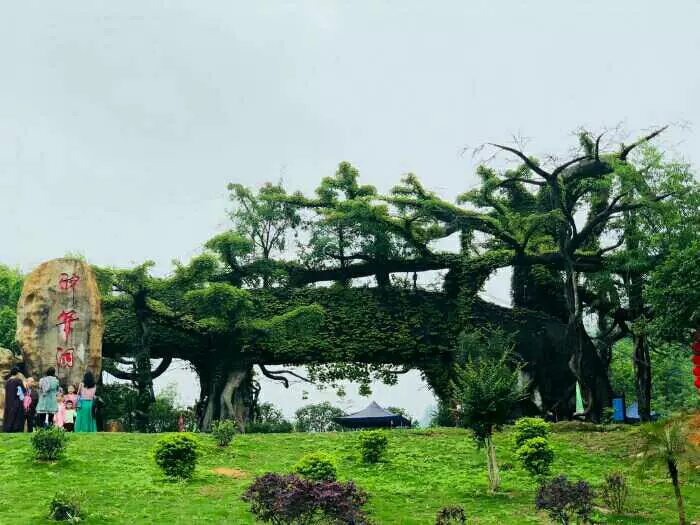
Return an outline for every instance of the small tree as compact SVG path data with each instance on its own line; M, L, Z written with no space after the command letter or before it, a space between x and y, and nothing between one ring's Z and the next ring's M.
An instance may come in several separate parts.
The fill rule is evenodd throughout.
M324 402L316 404L309 404L295 411L297 431L302 432L321 432L336 431L342 428L332 420L337 417L341 417L345 415L341 408L335 407L328 402Z
M489 483L490 491L498 490L500 479L493 440L493 432L505 424L514 405L524 398L525 389L520 385L519 377L521 365L514 362L510 347L496 348L506 340L501 332L487 336L477 333L462 338L462 344L471 351L463 366L457 366L452 386L453 392L459 407L459 417L461 425L472 430L478 445L486 448Z
M643 474L650 466L657 465L666 468L673 485L679 517L679 525L687 525L679 479L679 470L683 462L688 460L696 452L695 447L689 442L689 431L687 426L681 419L675 419L670 421L647 424L641 427L640 432L642 451L642 460L639 471Z

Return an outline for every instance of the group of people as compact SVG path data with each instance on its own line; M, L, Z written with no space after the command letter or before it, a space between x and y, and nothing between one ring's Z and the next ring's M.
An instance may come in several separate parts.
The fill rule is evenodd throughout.
M5 384L5 400L3 426L3 432L30 432L37 428L47 428L53 426L69 432L96 432L96 381L90 370L85 373L83 380L78 386L68 385L66 391L61 387L53 366L47 370L45 376L41 378L37 389L33 378L23 378L19 367L13 367Z

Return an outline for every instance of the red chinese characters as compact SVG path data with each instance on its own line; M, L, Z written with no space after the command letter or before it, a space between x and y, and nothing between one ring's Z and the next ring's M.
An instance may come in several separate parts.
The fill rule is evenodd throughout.
M66 273L61 273L59 280L59 289L65 291L74 289L77 285L80 279L74 272L71 277Z
M64 341L68 341L70 336L73 331L72 327L73 323L79 320L75 311L76 310L62 310L58 317L58 321L57 326L63 326L63 337Z
M65 348L58 347L56 356L57 364L57 368L73 368L74 364L74 348Z

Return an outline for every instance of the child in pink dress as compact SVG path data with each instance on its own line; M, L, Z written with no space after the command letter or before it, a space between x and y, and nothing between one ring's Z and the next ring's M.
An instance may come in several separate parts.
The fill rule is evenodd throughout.
M65 420L65 408L64 397L62 393L58 393L57 396L58 410L54 417L54 425L56 428L63 429L64 424Z

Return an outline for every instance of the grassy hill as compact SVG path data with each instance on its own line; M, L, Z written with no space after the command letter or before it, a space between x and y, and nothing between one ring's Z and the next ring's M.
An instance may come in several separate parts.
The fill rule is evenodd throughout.
M218 449L210 436L203 435L204 453L194 479L187 484L164 481L149 456L157 434L72 434L66 458L55 464L44 464L33 461L28 435L0 434L0 524L46 524L47 501L59 488L83 493L87 524L246 524L254 522L240 496L255 476L268 471L286 472L306 452L321 450L332 454L338 459L340 479L353 480L370 493L372 518L376 524L432 524L440 506L461 504L477 524L511 524L548 523L544 516L534 512L535 483L514 463L509 432L499 434L496 443L500 465L513 464L513 468L502 471L502 492L488 496L483 451L477 450L467 432L450 429L395 431L390 433L390 453L387 461L372 467L359 463L355 433L252 435L237 436L228 449ZM629 473L632 487L631 504L634 513L623 517L600 514L602 523L677 524L672 487L661 471L649 473L645 481L633 477L635 436L633 430L603 433L565 431L552 434L556 455L553 473L587 480L599 487L608 471L619 469ZM697 469L682 486L690 521L700 519L700 473Z

